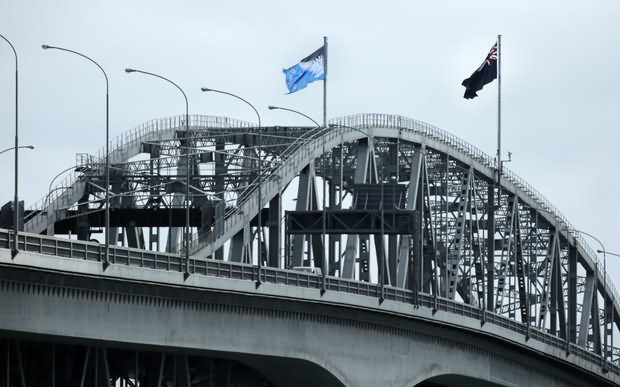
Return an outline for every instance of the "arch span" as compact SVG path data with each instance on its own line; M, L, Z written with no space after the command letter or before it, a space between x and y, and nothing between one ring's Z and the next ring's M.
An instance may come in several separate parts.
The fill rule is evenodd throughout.
M620 303L612 281L605 279L595 254L566 219L543 195L508 169L503 168L500 186L495 183L496 165L493 159L472 145L427 123L396 115L362 114L330 120L333 126L313 129L277 127L259 128L266 139L261 150L254 141L259 129L251 124L220 118L191 116L192 143L186 147L176 133L185 125L179 117L151 122L119 144L112 153L113 163L121 167L119 187L131 192L131 201L118 197L118 206L154 210L179 208L183 195L173 187L187 180L181 173L161 174L160 170L177 171L183 152L193 148L194 184L193 208L206 220L192 245L194 259L225 258L223 252L227 248L229 260L257 263L258 247L255 235L266 232L264 249L270 266L326 265L323 271L331 275L411 289L416 293L459 301L520 322L527 334L531 329L545 332L617 363L620 352L612 347L618 336ZM413 235L385 235L383 227L352 236L330 236L329 246L323 245L315 229L308 228L306 234L291 236L281 231L283 189L297 185L297 212L321 212L317 175L327 182L329 209L336 218L351 209L372 213L384 220L385 211L413 211L417 230ZM67 208L78 207L78 218L81 198L87 211L96 211L101 201L95 198L88 204L89 187L100 187L101 163L87 159L89 169L39 211L33 211L26 230L42 232L52 217L70 218ZM127 241L143 248L145 238L138 226L126 226ZM395 193L386 206L384 194L376 200L378 189L398 191L403 186L399 202ZM148 179L130 180L126 171L143 173ZM365 271L358 262L370 259L374 272ZM257 178L254 166L264 162L263 175ZM343 191L355 198L344 208ZM269 214L259 226L257 219L259 210ZM148 160L134 160L139 154L149 154ZM170 251L175 252L174 243L168 243ZM343 253L333 253L337 244ZM212 166L203 172L203 163ZM258 203L258 187L262 201Z

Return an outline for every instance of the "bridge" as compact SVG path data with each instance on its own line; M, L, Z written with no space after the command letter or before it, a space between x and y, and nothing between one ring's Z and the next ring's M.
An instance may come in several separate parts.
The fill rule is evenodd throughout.
M619 332L618 296L592 250L566 218L532 186L474 146L434 126L410 118L379 114L363 114L333 119L327 128L262 126L223 117L183 116L151 121L117 139L110 154L111 170L110 233L104 233L105 156L78 155L75 166L28 211L15 246L12 228L0 229L0 378L8 386L405 386L620 386L620 351L613 343ZM189 206L192 238L188 255L182 245L185 207ZM109 251L100 241L110 240Z

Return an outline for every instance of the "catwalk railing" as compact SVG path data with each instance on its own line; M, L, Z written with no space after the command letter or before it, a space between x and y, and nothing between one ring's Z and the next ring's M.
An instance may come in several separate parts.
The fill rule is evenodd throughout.
M533 326L529 326L474 306L427 294L419 293L417 299L416 307L425 307L433 310L433 314L437 311L443 311L478 320L515 332L530 340L535 340L562 351L568 356L572 355L590 363L594 367L601 367L620 376L620 366L603 360L601 356L566 340L548 333ZM261 271L253 265L217 260L192 260L190 262L190 272L194 275L203 275L250 281L258 281L321 290L323 286L323 277L310 273L267 267L263 267ZM105 246L97 243L56 238L27 233L19 233L18 250L34 253L88 261L103 262L105 254ZM177 255L115 246L110 248L110 264L127 265L150 269L183 272L185 259ZM386 286L382 290L380 285L366 282L342 279L328 276L324 288L331 292L339 292L379 298L404 303L414 303L414 295L411 290ZM0 229L0 248L11 249L13 241L13 230ZM19 261L19 254L15 259Z

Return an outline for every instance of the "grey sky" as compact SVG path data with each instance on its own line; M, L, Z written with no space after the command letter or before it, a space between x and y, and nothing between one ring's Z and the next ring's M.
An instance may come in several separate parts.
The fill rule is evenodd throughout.
M307 3L275 1L55 1L5 0L0 7L0 32L16 45L20 61L20 144L34 144L37 150L21 152L21 197L30 205L44 196L52 176L75 163L75 152L96 152L105 142L104 78L93 65L74 55L40 49L42 43L66 47L89 55L105 68L110 78L110 128L112 138L150 119L184 113L183 97L169 85L155 79L122 72L126 66L163 74L181 85L189 95L190 113L228 116L254 121L253 112L234 99L200 92L201 85L235 92L254 103L261 111L265 124L307 124L296 116L265 109L270 104L292 107L321 120L321 86L317 83L294 95L286 95L282 71L321 46L323 34L329 37L328 117L367 112L394 113L430 122L493 154L496 149L497 81L487 86L474 101L464 100L461 82L479 65L500 32L502 36L503 149L514 153L509 167L543 193L575 226L600 237L609 251L620 252L618 217L620 213L619 139L620 73L620 3L616 1L314 1ZM14 145L13 57L6 43L0 41L0 150ZM4 181L0 188L1 203L13 199L13 156L4 153L0 158ZM615 278L620 278L620 259L610 258L608 264Z

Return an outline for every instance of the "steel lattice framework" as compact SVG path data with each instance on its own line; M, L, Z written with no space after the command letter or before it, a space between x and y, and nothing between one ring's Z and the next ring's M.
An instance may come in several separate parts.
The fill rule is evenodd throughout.
M190 181L193 237L192 259L213 259L283 268L306 266L320 268L324 274L413 290L414 299L420 295L456 300L518 321L529 329L539 329L592 351L611 362L619 363L620 353L614 346L614 336L619 334L618 298L613 284L606 279L595 254L565 217L535 189L504 167L497 185L497 162L482 151L447 132L420 121L394 115L360 114L331 120L328 128L288 127L264 127L223 117L190 116L191 138L186 142L184 116L151 121L118 139L110 156L112 168L111 234L121 245L175 253L181 249L185 184ZM52 234L75 234L84 241L103 229L104 156L99 156L79 155L67 177L26 214L25 231ZM185 176L185 152L190 152L190 180ZM262 132L262 146L258 149L257 132ZM256 262L259 247L265 262ZM263 246L258 246L258 233L263 233ZM321 194L321 184L326 184L325 198ZM257 222L260 207L262 224ZM256 174L260 162L262 175Z

